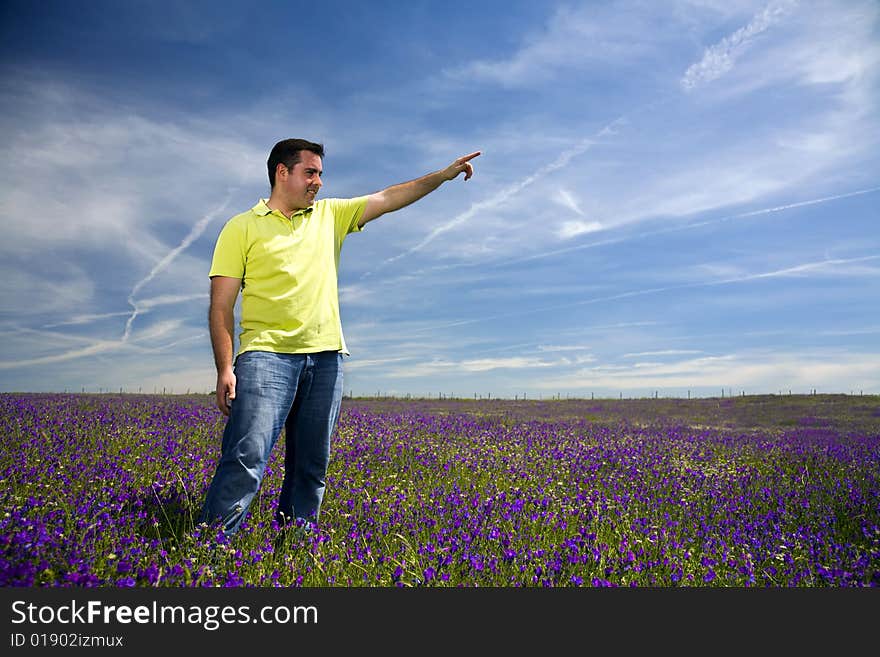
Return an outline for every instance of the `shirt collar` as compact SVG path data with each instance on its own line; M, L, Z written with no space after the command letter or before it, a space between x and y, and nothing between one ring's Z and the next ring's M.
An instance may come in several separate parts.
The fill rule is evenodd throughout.
M274 212L273 210L268 207L267 203L268 199L263 199L261 198L257 204L251 210L258 216L265 216ZM301 214L305 216L311 214L314 209L314 204L306 208L297 211L292 215L295 216Z

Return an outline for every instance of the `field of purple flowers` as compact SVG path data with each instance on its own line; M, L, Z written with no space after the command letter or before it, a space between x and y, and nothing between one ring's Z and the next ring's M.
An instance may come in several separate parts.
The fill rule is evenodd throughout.
M207 396L0 394L0 586L83 586L199 587L204 586L454 586L863 587L880 585L880 396L826 395L691 399L509 401L346 399L334 443L320 528L280 540L271 519L282 476L283 442L276 447L261 492L239 534L229 539L194 523L216 461L224 419Z

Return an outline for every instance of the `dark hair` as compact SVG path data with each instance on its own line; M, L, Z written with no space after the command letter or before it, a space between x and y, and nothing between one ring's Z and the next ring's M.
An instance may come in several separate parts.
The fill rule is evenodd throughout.
M267 164L270 187L274 188L275 182L275 175L278 163L282 163L289 169L293 167L296 163L300 161L300 152L304 150L309 151L323 158L324 156L324 149L322 144L312 142L302 139L286 139L276 143L270 153Z

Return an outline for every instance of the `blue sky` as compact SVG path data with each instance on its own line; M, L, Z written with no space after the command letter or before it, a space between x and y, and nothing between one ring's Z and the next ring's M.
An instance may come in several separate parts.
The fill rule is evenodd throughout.
M460 155L481 149L473 179L452 181L414 205L375 221L343 245L340 281L343 327L352 356L345 361L345 393L478 396L704 396L811 391L880 393L880 119L880 5L873 0L802 1L534 2L150 2L6 0L0 8L0 119L3 147L0 199L0 391L211 391L216 380L207 328L208 272L214 241L225 220L269 195L265 164L270 147L281 138L302 137L325 143L323 196L359 196L440 168Z

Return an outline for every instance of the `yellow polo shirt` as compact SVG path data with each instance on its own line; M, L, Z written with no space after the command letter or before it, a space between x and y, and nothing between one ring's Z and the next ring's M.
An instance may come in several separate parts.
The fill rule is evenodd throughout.
M209 277L224 276L242 279L241 327L238 353L255 350L283 353L308 353L331 350L348 354L342 331L339 308L337 278L342 243L349 233L361 231L358 222L366 206L367 196L348 199L322 199L288 219L280 211L270 209L262 199L251 209L233 217L222 228L215 246Z

